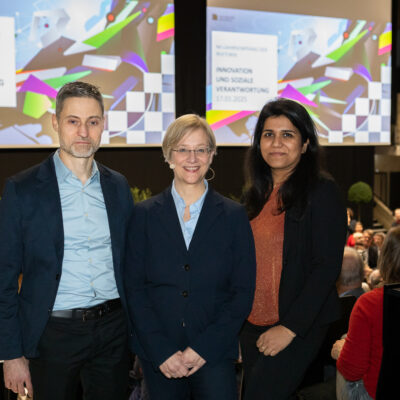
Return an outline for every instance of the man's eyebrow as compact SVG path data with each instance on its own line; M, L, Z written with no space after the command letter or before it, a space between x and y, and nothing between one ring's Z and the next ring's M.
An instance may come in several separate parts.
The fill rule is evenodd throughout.
M91 119L95 118L98 119L102 119L103 117L96 115L92 115L94 116L90 116L86 119ZM72 114L70 115L68 115L64 118L74 118L81 119L80 117Z

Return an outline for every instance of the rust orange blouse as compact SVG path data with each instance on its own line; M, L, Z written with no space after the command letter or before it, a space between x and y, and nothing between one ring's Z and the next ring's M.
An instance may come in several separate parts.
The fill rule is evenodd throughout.
M284 239L284 223L285 213L278 214L277 208L277 194L279 187L275 187L267 202L258 216L251 221L251 226L255 242L257 267L256 278L256 286L254 300L252 310L248 318L249 322L256 325L264 326L276 323L279 319L279 290L282 267L283 239Z

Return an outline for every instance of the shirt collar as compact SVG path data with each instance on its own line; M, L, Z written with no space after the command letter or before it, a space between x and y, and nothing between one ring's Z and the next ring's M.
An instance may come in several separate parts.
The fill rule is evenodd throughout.
M68 178L72 176L76 177L75 176L69 168L64 164L59 155L60 148L54 153L53 158L55 168L57 180L58 182L62 182L66 180ZM98 169L97 164L94 160L92 166L92 172L90 177L87 182L89 182L95 177L97 177L98 173Z
M208 184L207 180L204 180L205 188L205 190L201 197L194 203L190 205L190 211L193 212L200 210L201 210L206 195L208 191ZM184 199L180 196L176 190L175 185L175 181L173 181L172 186L171 193L173 197L176 204L180 207L185 208L185 203Z

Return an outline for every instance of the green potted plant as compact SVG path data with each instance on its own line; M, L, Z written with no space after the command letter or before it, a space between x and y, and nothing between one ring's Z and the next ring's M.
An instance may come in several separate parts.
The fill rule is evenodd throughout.
M369 184L364 182L360 181L351 185L348 191L348 200L356 204L357 208L357 219L360 220L360 215L361 205L371 202L373 197L373 193L371 188Z

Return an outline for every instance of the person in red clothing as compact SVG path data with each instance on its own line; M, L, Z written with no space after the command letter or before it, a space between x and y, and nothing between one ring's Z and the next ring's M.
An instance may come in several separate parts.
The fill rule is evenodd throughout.
M354 225L354 231L349 235L347 239L346 246L351 247L355 247L356 244L354 236L354 233L362 233L363 231L363 225L360 221L356 221Z
M383 287L378 287L360 297L356 303L351 314L348 333L346 338L336 342L332 349L332 357L337 359L337 369L345 380L344 385L337 385L337 399L349 400L356 399L375 399L376 391L383 351L382 342L383 320ZM400 282L400 226L390 230L384 242L378 264L384 283L393 283Z

